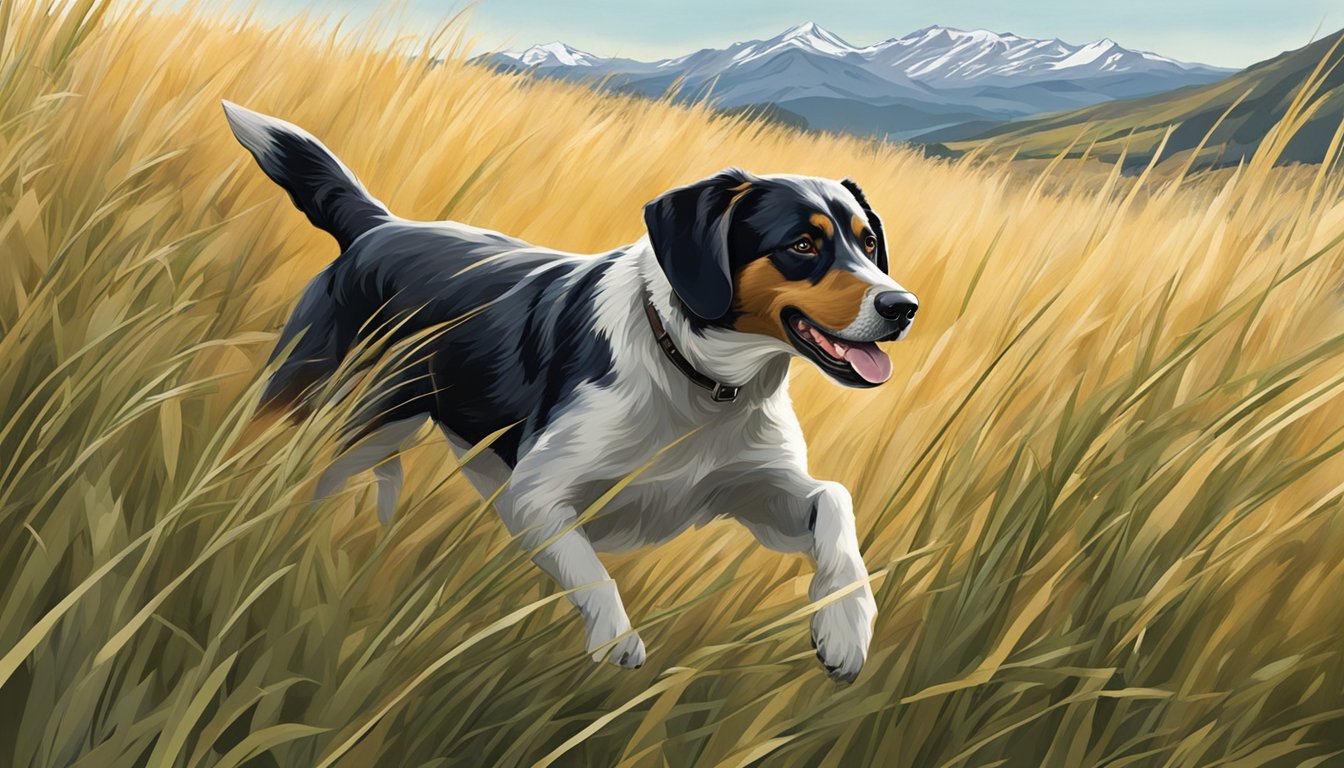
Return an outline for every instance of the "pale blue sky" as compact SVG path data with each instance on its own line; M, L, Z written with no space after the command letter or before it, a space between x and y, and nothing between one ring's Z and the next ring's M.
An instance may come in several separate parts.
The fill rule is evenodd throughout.
M1177 59L1240 67L1307 43L1314 37L1344 27L1344 0L1130 0L1126 2L1043 0L866 0L852 2L805 0L677 0L577 0L570 2L539 0L478 0L470 5L470 30L479 40L476 50L514 47L559 40L599 55L649 59L678 55L705 47L720 47L735 41L772 36L792 24L812 20L854 44L865 45L933 24L1007 32L1034 37L1055 37L1077 44L1109 36L1128 48L1154 51ZM255 2L265 17L279 18L304 8L345 15L357 21L383 5L377 0L225 0L239 4ZM411 23L429 25L469 6L461 0L403 0L402 9Z

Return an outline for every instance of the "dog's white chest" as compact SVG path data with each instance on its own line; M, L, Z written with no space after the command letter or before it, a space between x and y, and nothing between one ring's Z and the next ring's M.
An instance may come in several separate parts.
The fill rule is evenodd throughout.
M617 389L589 390L579 399L580 406L569 410L531 449L512 479L519 489L549 497L555 505L572 506L578 514L601 503L584 526L595 548L610 551L628 550L664 541L712 517L706 506L727 468L761 452L758 446L749 445L752 436L760 436L764 413L758 405L724 406L708 411L673 407L645 392Z
M651 439L642 446L626 446L626 460L613 462L602 477L595 477L579 486L583 510L602 502L585 529L596 548L608 551L628 550L666 541L690 527L707 522L712 517L706 505L716 486L718 473L739 453L740 439L722 428L703 429L670 446L659 446ZM604 496L623 482L624 487L602 504Z

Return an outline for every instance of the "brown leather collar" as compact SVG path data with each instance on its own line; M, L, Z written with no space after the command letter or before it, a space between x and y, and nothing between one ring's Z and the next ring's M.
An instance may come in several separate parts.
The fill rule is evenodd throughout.
M709 391L711 399L716 402L734 402L739 392L739 387L726 385L713 379L697 370L694 366L676 347L649 298L646 296L643 303L646 316L659 346L671 362L693 383Z

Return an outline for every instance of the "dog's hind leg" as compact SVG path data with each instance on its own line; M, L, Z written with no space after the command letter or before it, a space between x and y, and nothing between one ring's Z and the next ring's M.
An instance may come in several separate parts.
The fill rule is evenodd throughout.
M492 498L508 482L511 472L510 467L491 451L487 450L476 455L469 461L460 465L461 473L484 499ZM473 447L471 443L458 436L446 426L440 423L439 428L460 463Z
M328 467L319 478L315 496L320 499L331 497L339 492L355 476L373 469L378 481L378 514L380 521L386 524L390 522L394 514L402 485L402 470L400 460L397 455L415 434L424 422L424 418L418 417L387 424L346 448Z
M383 525L389 525L393 520L403 483L403 470L399 456L395 455L374 467L374 473L378 481L377 498L377 508L379 520Z

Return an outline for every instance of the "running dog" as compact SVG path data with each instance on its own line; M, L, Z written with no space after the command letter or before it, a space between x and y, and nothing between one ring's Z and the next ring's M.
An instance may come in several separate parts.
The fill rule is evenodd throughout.
M463 469L466 476L485 497L502 489L494 503L507 529L565 591L582 616L591 657L627 667L641 667L647 652L597 551L624 551L661 542L722 516L739 521L768 549L809 554L816 566L809 593L813 601L844 592L817 610L810 625L818 657L834 680L852 682L866 659L875 611L847 488L809 475L804 438L786 390L790 358L802 356L843 386L874 387L889 379L893 365L877 343L906 337L918 306L916 298L890 278L881 222L855 182L789 175L755 175L733 168L663 194L643 207L647 237L607 253L582 256L539 247L500 233L453 222L416 222L395 217L314 136L292 124L224 102L226 116L236 138L315 226L333 235L342 253L307 285L281 334L273 360L285 353L264 391L264 405L300 414L312 392L373 329L392 328L402 338L460 319L454 328L432 337L418 361L391 374L382 400L348 431L357 437L318 481L318 496L333 495L352 476L372 469L377 474L379 519L391 521L403 479L398 455L428 418L438 425L459 456L484 438L514 424ZM589 504L653 459L651 464L590 520L577 517Z

